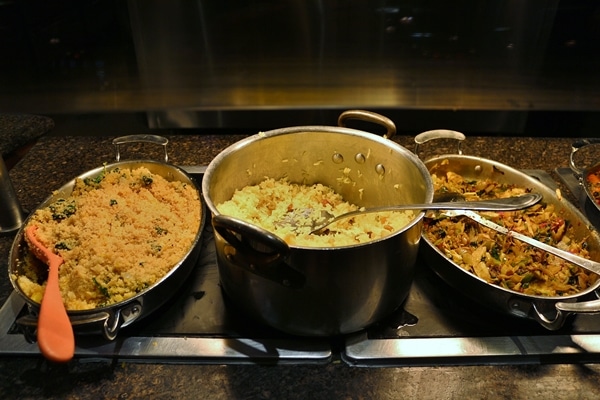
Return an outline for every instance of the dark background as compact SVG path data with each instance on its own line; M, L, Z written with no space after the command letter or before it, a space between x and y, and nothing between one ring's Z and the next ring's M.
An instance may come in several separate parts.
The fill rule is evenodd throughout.
M196 132L250 132L303 124L334 125L341 110L360 108L381 112L394 120L400 133L413 134L429 129L446 128L479 135L598 136L600 102L600 5L594 1L462 1L238 0L234 1L80 0L8 0L0 3L0 112L44 114L53 117L57 123L53 134L110 134L128 130L192 130Z

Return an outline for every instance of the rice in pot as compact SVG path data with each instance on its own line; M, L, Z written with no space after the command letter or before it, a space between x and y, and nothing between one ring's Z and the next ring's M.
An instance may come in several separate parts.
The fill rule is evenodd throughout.
M63 257L64 263L59 270L59 284L65 306L69 310L84 310L117 303L132 297L157 282L182 260L192 246L200 225L201 207L197 191L192 185L177 181L170 182L142 167L137 169L115 169L104 173L95 179L76 180L73 192L69 197L59 199L47 207L37 210L27 225L38 225L37 237L44 245ZM45 288L46 269L28 250L19 261L22 274L13 277L26 295L36 302L41 302Z
M321 211L327 211L336 216L351 211L359 209L359 207L346 201L330 187L321 184L307 185L291 183L284 179L276 180L272 178L267 178L260 183L236 190L231 199L216 206L220 213L241 219L261 227L279 236L290 245L312 247L335 247L355 245L386 237L406 227L414 217L414 211L400 211L371 213L352 217L338 221L330 225L325 233L318 235L310 234L310 224L312 220L321 220Z

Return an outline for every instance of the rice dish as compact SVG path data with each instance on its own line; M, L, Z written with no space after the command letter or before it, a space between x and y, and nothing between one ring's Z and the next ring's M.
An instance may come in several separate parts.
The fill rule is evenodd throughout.
M48 206L36 211L27 224L38 226L36 237L47 247L62 257L64 262L59 271L59 286L67 310L80 310L91 309L124 301L156 283L183 259L193 244L199 229L201 216L201 203L195 186L178 181L169 181L143 167L135 169L116 169L105 171L96 178L77 179L72 194L68 197L58 199ZM47 268L26 248L19 260L19 276L12 276L23 292L34 301L41 302L47 277Z
M335 247L355 245L383 238L396 232L407 226L414 217L414 211L395 211L372 213L347 218L331 224L323 234L310 234L312 220L322 220L321 212L326 211L336 216L341 214L359 209L359 207L346 201L331 188L322 184L307 185L291 183L284 179L276 180L272 178L267 178L256 185L252 185L236 190L231 199L215 206L221 214L238 218L259 226L279 236L289 245L311 247Z

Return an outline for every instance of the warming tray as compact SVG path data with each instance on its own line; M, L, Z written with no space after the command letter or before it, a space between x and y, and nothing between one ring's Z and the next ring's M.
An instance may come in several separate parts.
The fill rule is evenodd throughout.
M323 364L342 361L352 366L451 365L555 363L584 363L600 361L600 315L579 315L559 331L550 332L533 322L499 315L470 302L443 282L419 258L416 278L406 303L393 315L365 331L343 337L325 338L305 338L286 335L248 319L227 302L220 289L211 226L207 224L201 257L188 282L167 304L146 319L121 330L116 340L111 342L95 336L77 337L76 359L117 359L121 361L202 364ZM37 344L28 342L15 327L14 320L26 311L25 302L13 291L0 310L0 356L39 356ZM545 171L532 170L526 172L552 187L557 185ZM200 181L204 167L183 167Z
M204 233L203 249L198 263L190 276L189 281L166 305L133 326L122 329L114 341L108 341L96 336L76 336L75 358L117 358L123 360L152 361L187 363L295 363L326 363L333 357L329 340L310 340L286 337L265 327L257 326L226 306L221 293L212 239L212 229L207 228ZM26 312L25 302L14 290L0 310L0 355L40 355L37 344L26 342L23 334L17 331L14 322L20 314Z
M75 358L108 358L141 362L205 363L221 363L242 364L246 363L311 364L329 363L332 358L332 345L330 339L310 339L290 337L250 321L226 303L220 288L211 225L206 223L200 257L187 282L169 302L143 320L121 330L114 341L107 341L97 336L76 336ZM40 354L36 343L29 343L18 330L14 322L22 313L26 313L25 302L14 290L0 310L0 355L19 356L36 356ZM183 168L200 183L205 167L193 166Z

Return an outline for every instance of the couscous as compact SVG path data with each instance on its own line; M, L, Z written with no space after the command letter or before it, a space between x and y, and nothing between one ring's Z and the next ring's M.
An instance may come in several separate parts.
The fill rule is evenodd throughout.
M59 271L59 284L65 306L69 310L80 310L91 309L124 301L157 282L185 257L193 244L200 226L201 204L196 187L183 182L167 180L142 167L135 169L116 169L108 171L93 179L77 179L73 192L69 197L58 199L48 206L36 211L27 225L38 225L36 235L41 242L63 258L64 262ZM13 277L23 292L36 302L41 302L45 288L46 269L28 250L19 261L19 275Z

